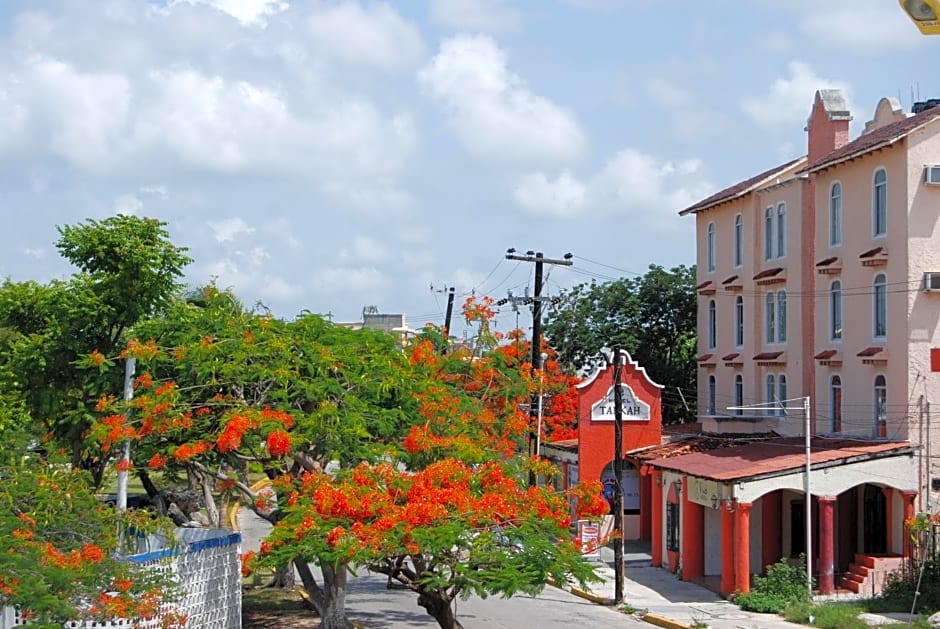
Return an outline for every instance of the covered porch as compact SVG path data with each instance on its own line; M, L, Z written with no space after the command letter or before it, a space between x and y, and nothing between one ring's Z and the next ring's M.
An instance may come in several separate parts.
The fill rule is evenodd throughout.
M918 483L915 450L908 442L862 441L816 437L812 439L809 511L805 505L806 453L802 438L775 438L647 462L651 468L652 536L652 564L680 572L682 579L706 584L725 594L750 590L751 577L782 558L794 562L807 553L819 593L830 594L838 587L866 593L879 590L886 573L897 568L910 551L903 522L913 516Z

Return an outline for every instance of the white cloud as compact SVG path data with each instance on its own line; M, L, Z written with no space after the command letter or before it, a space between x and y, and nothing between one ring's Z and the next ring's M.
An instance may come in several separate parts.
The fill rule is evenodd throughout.
M550 180L543 172L529 174L523 177L514 192L515 199L520 205L535 213L542 213L563 216L580 214L585 208L588 193L587 186L573 177L567 172L563 172L554 180Z
M668 107L675 108L684 107L690 104L692 100L688 92L680 86L661 77L653 77L648 80L646 85L647 91L654 102Z
M318 6L308 18L307 25L311 45L319 51L345 62L372 67L379 70L393 70L411 67L417 64L424 52L423 40L416 26L403 18L388 4L373 4L363 7L357 2L344 2L340 4Z
M811 8L802 12L799 27L803 35L822 47L833 48L841 52L848 49L881 53L887 48L911 48L918 45L923 38L917 33L916 28L896 2L885 2L881 0L854 0L850 2L812 2Z
M387 278L380 271L373 267L334 267L322 267L315 272L312 279L312 287L319 292L328 292L339 291L344 293L355 292L366 292L375 291L385 285Z
M845 82L823 78L817 75L808 64L794 60L788 64L789 77L775 79L763 96L751 96L741 101L740 105L744 112L748 115L759 125L766 128L790 129L804 125L812 107L815 92L820 89L838 88L842 90L846 100L850 101L851 89Z
M419 74L419 81L445 109L459 139L468 152L480 158L500 161L547 162L567 162L579 156L585 149L587 142L585 135L575 115L566 109L531 91L520 77L508 70L506 52L498 47L490 37L461 35L446 40L441 44L440 51Z
M350 258L357 261L372 262L379 262L387 258L388 248L380 242L372 238L365 236L356 236L350 248L342 250L339 254L341 258Z
M212 231L215 241L221 243L232 242L240 235L250 235L256 230L239 217L234 217L217 221L206 221Z
M116 214L133 215L139 214L144 206L143 202L136 196L132 194L127 194L119 197L115 200L113 209Z
M585 181L578 180L565 171L553 180L543 173L531 173L522 178L514 191L514 198L521 207L535 214L563 217L620 213L641 213L648 225L660 227L673 223L677 212L707 194L710 188L701 171L702 164L699 160L664 161L630 148L618 152L609 159L603 169Z
M454 29L464 31L502 33L508 32L516 29L521 22L522 16L517 10L511 7L503 0L431 0L430 13L433 20Z
M174 0L169 4L170 8L175 4L186 3L195 5L200 4L208 5L230 15L243 24L257 24L264 25L266 17L279 13L287 9L289 5L285 0Z

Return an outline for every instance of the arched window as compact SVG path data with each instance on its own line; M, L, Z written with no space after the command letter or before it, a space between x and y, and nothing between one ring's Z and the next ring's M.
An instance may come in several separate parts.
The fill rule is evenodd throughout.
M734 406L736 407L735 412L736 415L743 415L743 401L744 397L743 392L743 376L740 374L736 374L734 382Z
M774 234L774 226L775 222L774 209L772 206L766 209L764 223L764 235L765 259L769 260L773 258L774 245L775 241Z
M879 374L875 377L874 384L874 392L873 407L874 423L873 436L877 436L885 437L887 430L886 424L887 414L887 393L885 376Z
M873 236L877 237L886 235L887 227L887 188L886 173L884 169L878 169L874 175L873 192Z
M717 312L715 299L708 302L708 333L707 340L709 349L714 349L717 345Z
M776 410L775 406L777 399L776 379L774 374L767 374L765 378L765 415L776 415Z
M781 374L778 376L777 387L778 391L777 395L778 409L778 415L785 415L786 407L786 400L788 399L787 378L785 374Z
M840 246L842 243L842 190L840 182L836 182L832 185L830 193L829 216L829 224L830 246Z
M787 341L787 294L785 290L781 290L777 292L776 317L777 339L778 342L783 343Z
M709 375L708 380L707 403L707 413L712 416L716 414L716 379L714 375Z
M842 328L843 324L842 319L842 289L840 280L836 280L831 284L830 291L830 340L841 340L842 336Z
M707 230L707 270L710 272L714 272L716 267L716 242L715 223L709 223Z
M735 343L738 348L744 345L744 301L742 296L737 296L735 302Z
M886 334L887 291L886 275L882 274L877 274L873 283L873 336L876 338L884 338Z
M735 216L734 231L734 236L733 245L734 249L733 254L733 263L735 267L740 267L743 262L743 218L741 214Z
M776 250L777 257L783 257L786 255L787 243L787 211L785 203L780 203L777 208L777 223L776 230L777 252Z
M830 405L831 427L831 432L836 433L841 432L842 426L842 385L840 375L833 375L830 380Z
M771 292L772 293L767 293L765 300L765 343L773 343L776 341L775 322L775 294Z

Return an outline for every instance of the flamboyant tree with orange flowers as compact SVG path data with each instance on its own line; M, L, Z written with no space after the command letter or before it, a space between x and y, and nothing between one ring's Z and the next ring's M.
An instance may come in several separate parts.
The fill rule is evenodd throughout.
M309 313L289 322L244 309L231 294L211 286L169 310L164 317L134 330L149 341L132 343L126 352L141 360L133 400L127 405L112 397L101 398L98 408L101 415L92 432L105 456L114 457L119 442L133 441L134 460L117 463L146 479L158 468L165 478L184 473L201 485L208 506L219 488L240 493L277 527L260 560L282 566L293 562L325 628L350 626L344 614L348 568L359 564L379 569L417 592L420 601L443 626L457 626L449 610L456 595L533 591L545 585L547 575L588 579L592 573L568 539L569 497L546 487L529 488L522 483L530 463L523 455L529 414L520 408L536 388L531 368L517 362L512 347L495 346L479 352L460 349L442 354L424 337L405 349L392 334L337 326ZM248 481L250 470L261 470L275 483L276 503L257 495ZM601 508L599 486L583 489L580 504L590 514ZM91 354L88 365L104 369L116 364L112 358ZM445 484L443 469L468 479L458 487ZM482 564L477 546L492 538L498 540ZM412 522L408 528L378 532L391 521ZM323 582L315 580L310 564L319 566ZM456 544L467 551L454 553L455 538L470 540ZM337 475L324 472L331 463L339 466ZM343 539L342 553L328 544ZM363 536L343 537L343 531L362 532ZM309 545L321 537L326 546ZM518 553L520 545L534 552Z
M185 626L185 617L173 610L174 589L166 573L120 559L121 555L136 553L136 534L168 530L146 512L115 513L114 508L97 499L90 489L90 480L85 473L15 455L5 456L0 468L0 556L0 607L11 606L19 608L22 617L34 626L59 626L71 620L159 619L164 627Z

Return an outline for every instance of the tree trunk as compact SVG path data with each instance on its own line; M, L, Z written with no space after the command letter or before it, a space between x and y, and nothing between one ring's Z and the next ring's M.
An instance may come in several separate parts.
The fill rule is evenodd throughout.
M462 626L457 619L450 601L446 599L440 590L435 589L430 591L426 590L419 592L418 605L425 608L428 614L432 616L438 623L441 629L462 629Z
M291 563L277 567L271 582L268 587L281 588L293 588L296 584L294 565Z
M216 504L215 498L212 492L214 479L210 478L208 474L197 473L200 482L206 511L207 515L212 527L218 528L222 528L221 516Z
M321 629L353 629L353 625L347 618L345 612L345 600L347 589L347 572L345 564L330 565L325 562L320 566L324 582L322 588L318 585L308 564L300 559L294 559L294 566L298 569L304 588L321 619Z

